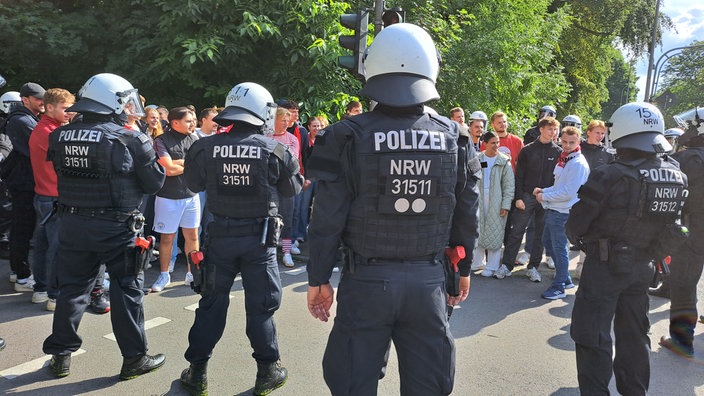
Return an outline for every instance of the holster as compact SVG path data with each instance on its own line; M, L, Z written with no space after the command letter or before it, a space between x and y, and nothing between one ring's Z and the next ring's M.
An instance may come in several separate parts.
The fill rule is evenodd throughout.
M459 296L460 292L460 274L458 270L456 270L456 266L453 266L448 257L444 255L443 259L443 267L445 271L446 281L446 290L449 295L453 297Z
M353 250L348 248L342 248L343 260L343 270L345 273L354 274L356 265L355 260L355 254Z
M444 255L442 256L443 264L443 268L445 269L446 281L446 290L449 295L453 297L459 296L460 292L460 275L458 263L467 256L464 247L460 245L457 246L445 248Z
M190 286L195 293L201 294L205 289L205 285L207 282L207 271L204 254L202 251L192 251L187 255L187 259L190 265L193 276L193 282L191 282Z
M138 234L135 239L134 243L127 247L125 253L126 255L125 266L126 264L125 273L130 274L138 275L146 269L151 257L151 251L155 243L155 238L151 236L144 237Z
M262 232L262 244L267 247L276 247L278 243L283 225L283 219L279 216L265 218L265 221Z

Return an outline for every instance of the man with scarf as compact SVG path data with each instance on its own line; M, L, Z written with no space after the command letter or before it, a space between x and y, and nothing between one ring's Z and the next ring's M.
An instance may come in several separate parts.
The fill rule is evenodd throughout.
M575 287L568 273L569 255L567 237L565 231L565 224L569 215L570 208L578 201L577 193L580 187L586 182L590 170L586 159L582 154L580 148L580 131L575 127L564 127L560 140L563 151L560 156L554 170L555 183L550 187L534 189L533 194L546 211L545 218L545 223L542 240L544 246L551 248L546 249L551 252L556 269L556 275L550 287L541 295L544 298L553 300L566 297L565 288Z

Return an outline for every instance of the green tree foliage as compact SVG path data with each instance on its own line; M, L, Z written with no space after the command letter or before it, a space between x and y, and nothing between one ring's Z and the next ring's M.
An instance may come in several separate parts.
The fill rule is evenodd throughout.
M660 77L658 90L655 94L656 97L669 92L673 100L660 107L665 117L666 124L669 128L675 126L672 116L696 107L704 107L704 41L693 41L688 48L674 54L667 62Z
M336 120L362 84L336 65L336 57L345 53L337 43L339 35L350 33L337 22L340 15L364 7L373 8L373 1L303 0L187 0L128 0L117 2L102 0L9 0L0 3L0 43L3 49L0 70L9 80L8 89L17 89L25 81L36 81L49 88L58 86L77 91L88 77L99 72L116 72L131 81L150 102L172 106L192 103L198 108L224 104L224 96L235 83L252 80L266 86L276 98L290 98L301 102L304 115L326 113ZM624 60L613 50L615 42L639 56L649 41L649 26L654 10L650 0L535 0L530 2L515 0L447 0L428 2L399 0L386 6L402 6L407 12L407 20L425 27L434 38L444 61L438 83L442 99L431 105L444 115L457 104L471 111L480 109L488 113L501 109L509 115L513 132L520 133L532 122L539 107L553 103L562 114L575 113L587 118L599 115L601 104L614 100L608 78Z
M612 48L606 55L612 59L611 64L612 68L610 76L606 79L606 87L608 91L608 100L601 103L601 114L594 117L604 120L608 120L613 113L617 109L622 105L634 101L637 93L637 89L635 83L637 78L634 63L627 63L620 52Z

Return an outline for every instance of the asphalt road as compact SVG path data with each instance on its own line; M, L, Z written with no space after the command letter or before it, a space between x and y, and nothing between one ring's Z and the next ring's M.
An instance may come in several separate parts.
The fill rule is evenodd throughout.
M85 342L72 359L71 374L64 379L55 379L47 372L48 357L40 350L43 341L51 332L52 313L44 311L44 304L31 304L31 293L16 293L9 281L9 263L0 259L0 336L9 344L0 354L0 395L185 395L177 379L187 363L183 357L198 298L182 281L186 266L181 259L177 265L172 285L162 292L149 294L145 300L145 314L150 353L166 353L167 361L161 369L129 381L117 381L122 359L112 334L109 315L85 314L79 331ZM578 395L574 345L569 335L570 317L576 289L568 290L566 299L554 301L544 300L539 296L548 286L553 272L542 264L543 283L532 283L524 275L526 267L517 267L512 277L501 280L473 277L469 299L454 311L450 324L457 344L457 365L454 395ZM332 322L323 323L311 318L306 308L307 277L305 271L305 256L297 256L295 269L280 267L284 291L283 304L276 316L283 365L290 371L288 383L272 395L318 395L329 394L322 378L321 360ZM238 280L232 289L227 328L209 363L209 390L211 395L251 395L257 369L244 330L243 290ZM652 296L650 317L652 325L651 383L650 395L704 395L704 324L697 328L694 360L686 360L660 348L656 341L667 332L669 302ZM379 382L379 395L399 395L399 381L396 358L392 355L386 377ZM158 269L147 270L147 286L158 276ZM617 394L612 380L611 392Z

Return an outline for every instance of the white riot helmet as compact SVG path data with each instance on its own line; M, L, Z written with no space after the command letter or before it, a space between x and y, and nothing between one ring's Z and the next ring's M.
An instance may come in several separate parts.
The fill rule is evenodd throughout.
M15 91L8 91L0 96L0 111L4 112L5 114L9 114L12 106L16 103L21 103L21 98L19 92Z
M89 79L78 92L78 100L74 105L66 110L70 112L93 113L107 115L113 114L120 115L124 113L129 115L144 116L145 112L140 99L138 92L129 81L117 75L109 73L102 73L94 76Z
M488 118L486 114L484 112L480 111L474 111L470 116L469 118L470 122L475 120L479 120L483 121L484 127L486 127L488 123Z
M213 121L225 126L230 125L235 121L241 121L256 126L264 126L264 132L273 128L277 106L268 90L262 86L258 84L250 82L244 82L233 87L226 98L225 109L216 116Z
M537 116L537 120L539 121L544 118L549 117L557 118L557 113L555 108L554 107L549 105L545 105L540 109Z
M366 83L360 93L388 106L401 107L422 104L428 101L440 98L435 86L439 70L439 56L432 39L426 31L420 27L409 23L396 23L382 30L367 49L364 58L364 63Z
M649 103L643 102L633 102L622 106L615 111L607 125L609 128L609 136L611 143L616 149L623 148L628 148L650 153L665 153L671 151L672 147L664 137L664 121L660 110L655 106Z
M582 122L581 118L576 115L568 115L562 119L562 127L572 126L577 128L577 129L581 130L582 126Z

